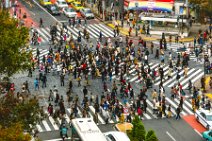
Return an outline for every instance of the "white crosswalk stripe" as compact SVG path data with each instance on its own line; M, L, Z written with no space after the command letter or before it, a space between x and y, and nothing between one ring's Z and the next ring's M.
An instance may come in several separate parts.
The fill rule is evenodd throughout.
M193 44L193 42L189 42L187 43L183 43L185 44L179 43L167 43L167 49L171 50L177 53L183 52L185 51L188 55L189 53L189 56L190 60L197 61L197 57L196 56L194 50L194 48L190 48L189 45L190 44L194 45ZM206 47L207 46L203 46L203 54L208 54ZM157 41L153 41L154 44L159 45L159 42ZM202 63L203 65L204 61L200 61L202 60L198 61L201 65Z
M39 132L46 132L50 131L59 130L59 127L61 123L61 119L58 118L54 119L53 117L49 116L39 124L36 125L36 127ZM156 113L153 112L153 107L154 109L153 103L154 102L148 99L147 100L147 112L145 113L143 113L143 120L157 119L158 118ZM188 115L192 115L194 114L192 110L191 101L188 99L184 99L182 112L180 113L184 116ZM166 102L166 105L171 105L171 110L172 116L176 115L176 109L178 106L180 102L180 100L176 98L173 100L168 97L165 98ZM70 123L70 119L71 109L69 108L66 109L66 114L64 115L66 123ZM94 119L95 109L93 105L89 106L88 116ZM98 115L99 124L106 124L105 118L103 116L100 111L100 113L96 114ZM110 118L108 122L111 123L115 123L119 121L119 116L118 118L116 114L117 121L111 117ZM78 112L77 117L81 117L82 119L83 115L81 109L82 108L78 108ZM130 105L127 101L126 105L129 107L130 107ZM120 102L121 105L125 105L123 104ZM161 117L164 118L165 118L165 116ZM166 109L166 113L168 112ZM47 113L46 110L45 113Z
M187 88L190 79L192 82L193 83L204 75L204 73L202 69L188 68L188 70L187 77L184 76L184 71L183 69L179 71L180 78L177 82L176 77L177 73L176 71L172 72L172 76L169 80L168 77L169 66L167 65L166 65L164 66L163 67L164 73L163 86L173 87L173 86L179 82L183 87L183 89ZM128 81L138 83L143 81L142 76L139 80L136 70L135 66L134 64L130 66L129 71L129 76L125 75L124 76L126 79L128 76ZM39 49L40 53L39 58L41 63L44 55L46 58L50 50L44 49ZM155 69L155 70L159 69L157 68L160 64L158 63L150 63L149 65L151 70ZM115 69L113 69L112 76L113 74L112 79L116 79L119 80L120 76L120 71L117 77L115 74ZM154 81L154 85L159 85L161 80L160 81L160 76L157 76ZM37 49L33 47L32 52L33 56L36 57L37 51ZM62 67L62 64L58 64L56 70L57 71L61 71ZM92 65L88 64L88 70L91 71L91 66ZM76 62L71 62L71 63L74 67L76 64ZM120 67L124 65L124 62L121 62L119 66L121 66ZM86 60L88 61L88 56L86 56ZM147 66L145 66L144 69L147 69ZM91 75L91 73L88 74Z
M113 31L108 27L104 25L100 24L90 24L86 26L81 26L80 28L76 27L71 27L67 26L68 31L67 32L70 36L71 32L73 34L73 38L76 40L78 36L79 31L80 31L82 36L83 36L83 30L84 28L89 32L90 36L90 38L99 38L100 30L102 33L103 37L113 37L114 35ZM49 42L49 40L51 37L50 32L50 28L48 27L44 28L35 28L35 31L36 29L38 33L41 37L41 43L44 42ZM57 36L56 38L59 40L60 38L60 29L58 29L57 34L56 32Z

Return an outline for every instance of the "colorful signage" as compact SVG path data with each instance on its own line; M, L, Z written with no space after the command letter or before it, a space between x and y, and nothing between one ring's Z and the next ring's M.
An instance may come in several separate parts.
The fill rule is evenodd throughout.
M125 0L124 4L125 4L126 9L131 10L141 10L146 11L150 10L155 11L164 11L171 12L173 8L174 2L174 0Z

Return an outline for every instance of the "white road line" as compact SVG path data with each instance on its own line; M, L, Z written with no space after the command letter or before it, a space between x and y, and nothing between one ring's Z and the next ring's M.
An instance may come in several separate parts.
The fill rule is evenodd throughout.
M201 73L195 77L195 78L191 80L192 82L193 83L198 80L198 79L204 75L204 72ZM183 85L183 89L186 89L188 86L188 82L184 87Z
M176 140L167 130L166 133L173 141L177 141Z
M43 131L42 127L38 124L37 123L36 128L37 128L39 132L43 132Z
M193 112L187 108L185 104L183 102L183 110L185 110L191 115L193 115ZM181 102L175 98L174 100L179 104Z
M165 98L169 103L170 104L175 108L177 109L178 106L167 97ZM180 112L184 115L186 115L186 113L184 111Z
M88 26L87 29L87 30L90 34L96 38L99 38L99 33L98 33Z
M177 73L176 71L172 76L172 78L167 81L162 85L165 86L171 82L171 81L176 80L176 74L175 76L173 75ZM181 70L179 74L180 75L182 75L184 72L184 70ZM173 83L174 83L174 82L173 81Z
M184 103L188 106L190 106L188 107L192 109L192 107L191 103L187 102L189 101L184 100Z
M101 29L101 30L92 25L88 25L95 30L97 30L100 34L100 30L101 31L104 37L109 37L105 32L104 34L104 30Z
M190 75L190 76L186 78L181 82L180 83L182 86L185 85L183 84L189 81L189 80L200 72L202 71L200 70L198 70L196 71ZM194 68L194 70L195 70L195 69Z
M44 28L46 29L42 28L41 29L49 38L51 38L51 36L49 32L47 32L48 27Z
M35 0L32 1L38 6L49 15L56 21L59 22L55 17L51 15L48 11L39 4L37 4L39 3L35 1Z
M143 114L147 119L151 119L151 118L148 114L144 112Z
M43 140L46 141L61 141L63 139L59 138L57 139ZM70 140L72 138L69 137L67 138L64 139L66 140Z
M105 124L105 122L102 118L100 114L98 112L98 120L103 124ZM95 110L93 106L89 106L89 109L93 112L91 113L95 114Z
M110 31L108 27L102 24L99 24L99 26L100 26L105 30L106 30L111 33L112 36L113 34L113 32L111 30Z
M192 72L196 70L193 68L188 71L188 75L192 73ZM180 76L182 77L179 79L179 82L183 80L184 79L186 78L184 76ZM167 87L172 87L176 84L172 83Z
M38 34L42 35L41 36L41 38L42 38L47 41L48 41L48 37L45 36L40 29L37 28ZM43 40L42 42L44 42Z
M194 130L201 138L202 136L202 134L198 131L195 129Z
M94 24L94 26L95 26L99 29L103 31L108 35L110 36L108 37L113 37L114 34L111 33L111 34L107 31L110 29L102 28L98 25L100 24Z
M51 116L49 116L49 120L52 125L53 126L55 130L59 130L59 128L54 120ZM48 112L46 111L45 112L48 116Z
M51 131L51 129L48 124L44 119L42 122L46 130L47 131Z

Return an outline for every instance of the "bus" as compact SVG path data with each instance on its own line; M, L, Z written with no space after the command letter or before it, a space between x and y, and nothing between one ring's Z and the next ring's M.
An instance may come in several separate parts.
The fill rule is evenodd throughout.
M107 141L106 137L100 130L93 120L90 118L76 118L71 120L71 124L70 125L72 134L71 137L73 141L93 141L95 140L100 141Z

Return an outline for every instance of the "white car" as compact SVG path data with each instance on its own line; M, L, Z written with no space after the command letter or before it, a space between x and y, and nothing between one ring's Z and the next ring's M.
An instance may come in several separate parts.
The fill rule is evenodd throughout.
M129 137L123 132L115 131L112 131L108 132L104 133L104 134L106 137L108 141L130 141Z
M80 10L82 16L86 18L87 19L94 19L94 15L90 9L88 8L84 8Z
M207 127L207 130L212 130L212 112L208 111L210 110L201 109L200 110L196 110L195 115L196 120L202 124L206 129Z
M77 16L77 14L74 9L70 7L67 7L63 9L63 13L69 18L76 18Z
M57 0L56 3L55 3L58 8L61 9L68 7L68 5L65 0Z

